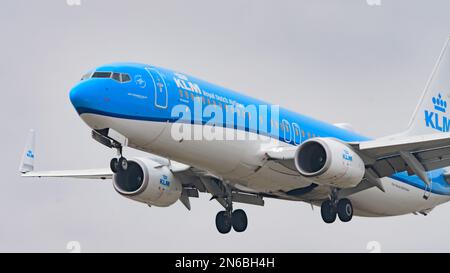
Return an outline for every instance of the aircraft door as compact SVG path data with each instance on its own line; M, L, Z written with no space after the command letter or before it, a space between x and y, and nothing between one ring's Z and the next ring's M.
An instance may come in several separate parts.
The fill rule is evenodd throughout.
M287 120L283 119L280 124L281 129L283 133L283 137L286 142L291 142L292 138L292 129L291 125Z
M146 69L153 81L154 86L154 103L156 107L166 109L168 106L168 92L166 83L163 77L158 71L158 70L152 67L147 67Z
M294 145L300 145L302 141L301 137L301 130L298 124L294 123L292 123L292 125L293 133L292 131L293 137Z

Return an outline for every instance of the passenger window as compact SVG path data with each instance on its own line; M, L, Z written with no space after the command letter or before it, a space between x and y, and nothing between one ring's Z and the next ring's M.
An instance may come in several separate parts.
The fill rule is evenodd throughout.
M110 72L95 72L92 76L92 78L110 78L112 73Z
M121 82L125 83L131 81L131 79L129 75L127 74L121 74Z
M115 81L121 82L120 73L113 73L112 75L112 79L117 80Z

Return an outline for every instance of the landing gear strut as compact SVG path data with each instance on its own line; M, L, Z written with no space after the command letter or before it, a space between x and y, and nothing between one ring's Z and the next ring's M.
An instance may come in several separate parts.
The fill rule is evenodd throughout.
M113 158L110 162L110 168L113 173L118 173L122 171L126 171L128 168L128 162L125 157L122 156L123 143L126 143L126 141L120 142L109 136L110 130L109 128L99 130L92 130L92 136L95 140L109 148L115 148L117 151L117 158Z
M346 198L341 199L337 201L332 198L331 200L327 200L322 203L321 208L321 215L324 222L329 224L334 222L338 216L342 222L348 222L352 219L353 213L353 207L350 200Z

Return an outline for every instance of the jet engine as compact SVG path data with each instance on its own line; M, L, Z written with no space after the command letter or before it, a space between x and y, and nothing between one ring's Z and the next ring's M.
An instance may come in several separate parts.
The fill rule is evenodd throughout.
M365 166L363 161L360 157L351 147L336 139L332 138L316 138L306 141L297 148L295 155L295 165L298 171L302 176L311 178L318 184L327 185L342 188L349 188L358 185L361 181L365 172Z
M173 174L168 167L152 160L148 158L135 158L128 161L128 167L126 171L121 171L113 175L113 182L115 190L121 195L136 201L160 207L166 207L172 205L180 198L182 191L182 186L180 182Z

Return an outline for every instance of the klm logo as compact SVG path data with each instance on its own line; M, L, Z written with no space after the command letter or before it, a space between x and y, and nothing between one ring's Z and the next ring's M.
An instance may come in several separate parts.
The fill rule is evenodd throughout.
M193 92L200 94L202 94L202 90L200 88L197 84L190 81L188 79L186 76L178 73L175 73L173 79L177 87L181 89Z
M450 130L450 120L445 116L447 105L447 101L445 101L442 97L439 93L437 97L433 97L432 100L434 107L434 111L430 111L426 110L424 111L425 117L426 126L439 131L444 132L449 132Z
M165 175L163 175L160 179L160 184L165 187L169 187L170 185L170 181L169 181L167 176Z
M347 161L352 161L353 159L353 158L349 151L348 150L344 150L343 153L343 159Z
M35 159L33 158L35 157L33 151L29 150L29 152L28 150L26 156L31 159Z

